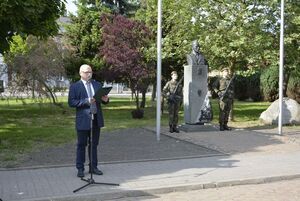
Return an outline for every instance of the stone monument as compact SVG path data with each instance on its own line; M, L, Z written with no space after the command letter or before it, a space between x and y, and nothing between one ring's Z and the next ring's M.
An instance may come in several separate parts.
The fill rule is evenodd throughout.
M293 125L300 124L300 104L296 101L287 97L283 97L282 112L282 124L285 125ZM279 100L276 100L270 105L266 111L262 112L259 118L261 122L265 124L266 125L278 125L279 107Z
M191 54L187 55L187 63L189 64L184 66L184 97L183 101L184 105L184 120L186 125L204 125L204 123L209 123L212 119L212 111L210 102L209 98L210 96L208 88L207 78L208 74L208 62L200 51L199 43L195 40L192 44L192 50Z

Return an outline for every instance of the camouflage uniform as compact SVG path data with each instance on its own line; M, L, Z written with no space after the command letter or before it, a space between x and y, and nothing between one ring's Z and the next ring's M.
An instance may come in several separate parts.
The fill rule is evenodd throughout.
M226 130L231 130L227 125L230 112L233 103L234 93L234 87L232 81L225 94L225 91L227 87L230 82L230 78L228 77L224 78L222 78L218 80L215 86L215 90L218 94L220 99L219 100L219 119L220 129L221 131Z
M169 118L169 122L170 132L179 132L178 128L177 130L178 118L178 114L183 97L182 90L182 86L180 83L174 95L174 92L177 85L178 81L174 81L172 80L168 82L167 82L163 89L163 97L167 99L168 104Z

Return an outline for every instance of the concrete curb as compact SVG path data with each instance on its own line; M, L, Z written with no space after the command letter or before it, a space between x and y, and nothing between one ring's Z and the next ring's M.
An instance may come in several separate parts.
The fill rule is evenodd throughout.
M100 165L111 164L117 164L136 163L150 162L157 161L162 161L177 160L184 159L203 158L219 156L224 156L228 155L229 157L229 154L223 153L219 151L217 151L221 153L217 153L215 154L197 155L188 156L178 157L160 158L154 159L143 159L137 160L119 161L105 162L101 162L97 163ZM3 171L10 171L27 170L40 169L53 168L70 167L74 167L74 164L65 164L63 165L49 165L31 166L25 167L7 168L0 168L0 172ZM196 145L199 146L201 145Z
M242 185L261 184L282 181L287 180L291 180L300 179L300 174L295 174L293 175L285 175L268 177L260 178L253 178L237 180L227 181L214 182L204 183L196 183L184 185L172 186L163 187L148 189L129 190L123 189L117 189L110 192L100 193L94 194L74 194L74 196L70 196L52 197L37 199L26 199L22 201L98 201L125 198L135 197L150 196L154 194L162 194L174 192L181 192L193 190L208 189L214 188L218 188Z

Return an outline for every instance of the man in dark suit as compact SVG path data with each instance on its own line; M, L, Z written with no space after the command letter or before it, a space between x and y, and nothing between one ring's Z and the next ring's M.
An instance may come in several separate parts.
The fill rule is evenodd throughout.
M85 150L88 143L88 149L90 162L88 171L98 175L103 175L102 171L97 168L98 161L97 158L97 148L99 141L100 132L100 128L104 126L103 116L101 108L101 103L106 104L109 102L108 96L103 96L100 102L96 101L93 96L98 89L102 87L100 83L92 79L92 69L89 65L84 64L80 68L79 72L81 79L75 83L70 86L69 92L68 103L70 107L76 108L76 119L77 141L76 167L78 170L77 177L84 177ZM90 142L91 126L92 128L92 153L90 151ZM93 125L91 125L91 119L93 119L92 122ZM92 158L90 158L91 154L92 154Z

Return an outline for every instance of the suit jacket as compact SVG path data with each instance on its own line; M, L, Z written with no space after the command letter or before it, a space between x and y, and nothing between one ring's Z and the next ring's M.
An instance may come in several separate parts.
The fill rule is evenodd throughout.
M188 56L187 54L187 59L188 65L208 65L208 62L207 61L202 54L194 55L196 54L189 54Z
M76 109L76 129L79 130L89 130L91 129L91 125L90 104L88 99L88 95L83 82L80 80L70 86L68 99L68 103L70 107L75 107ZM100 102L96 101L97 110L97 114L96 116L99 129L100 128L104 126L103 113L102 115L101 103L106 104L106 102ZM98 89L102 87L102 85L98 82L92 79L91 83L94 89L95 93Z

